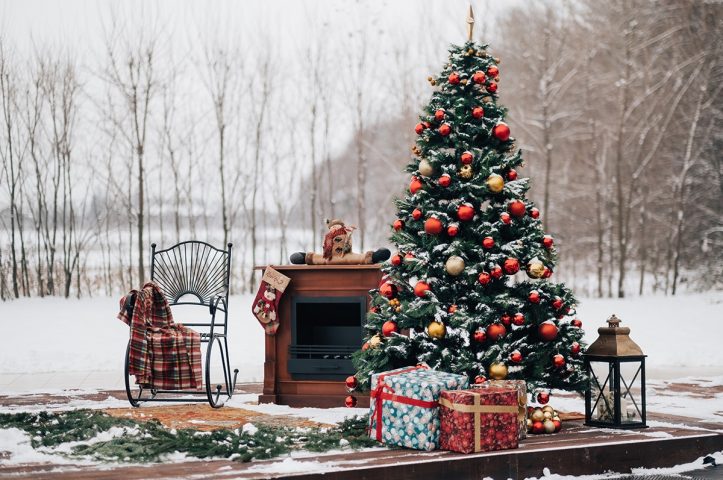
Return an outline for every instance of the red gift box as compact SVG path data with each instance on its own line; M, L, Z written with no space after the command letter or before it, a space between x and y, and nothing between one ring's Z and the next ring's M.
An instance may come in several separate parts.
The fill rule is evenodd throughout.
M439 402L440 406L440 449L466 453L518 448L518 427L517 423L518 403L518 395L516 390L499 388L468 390L442 391Z

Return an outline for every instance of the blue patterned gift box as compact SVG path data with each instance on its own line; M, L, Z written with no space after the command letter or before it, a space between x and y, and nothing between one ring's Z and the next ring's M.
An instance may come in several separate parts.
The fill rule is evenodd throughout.
M442 390L468 389L468 380L466 376L431 370L427 365L420 365L374 374L371 379L370 424L370 436L387 445L393 445L422 450L433 450L438 448L440 423L438 414L439 410L438 401Z

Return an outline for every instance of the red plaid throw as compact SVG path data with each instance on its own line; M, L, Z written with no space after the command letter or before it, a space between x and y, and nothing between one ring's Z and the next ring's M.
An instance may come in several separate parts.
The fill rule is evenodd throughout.
M120 300L121 310L117 317L130 326L130 344L129 373L136 376L136 384L157 389L196 389L202 387L200 336L198 332L174 322L168 302L158 286L152 282L148 282L139 290L133 290ZM131 319L125 307L126 299L136 293Z

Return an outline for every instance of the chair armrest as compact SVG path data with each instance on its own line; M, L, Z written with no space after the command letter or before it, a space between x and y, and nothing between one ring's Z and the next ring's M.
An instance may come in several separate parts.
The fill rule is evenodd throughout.
M227 308L226 301L224 295L218 295L212 299L209 304L209 309L210 313L214 318L219 303L221 303L225 311Z

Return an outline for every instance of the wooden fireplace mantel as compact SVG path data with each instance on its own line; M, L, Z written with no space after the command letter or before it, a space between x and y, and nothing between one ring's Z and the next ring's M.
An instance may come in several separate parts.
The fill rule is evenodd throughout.
M263 394L259 396L259 403L272 403L289 405L295 407L339 407L344 405L344 399L348 394L343 380L295 379L288 370L288 365L290 356L289 347L292 343L292 306L295 298L322 297L366 297L365 308L369 305L368 291L377 288L382 277L381 265L271 265L275 269L292 279L280 300L278 311L279 327L275 336L265 336L265 353ZM358 396L359 406L368 406L368 396ZM256 270L265 270L268 266L255 266ZM359 347L362 341L360 336Z

